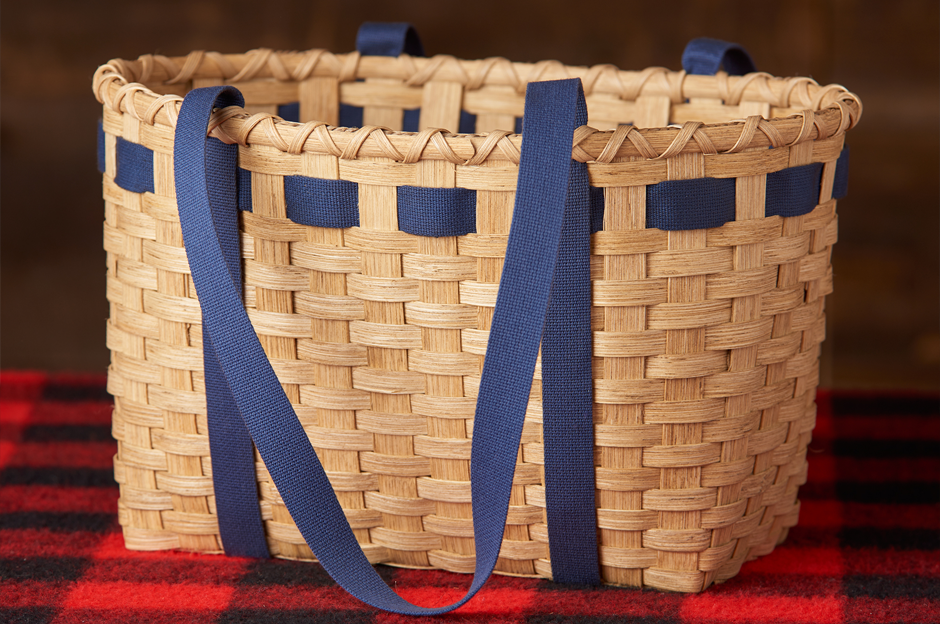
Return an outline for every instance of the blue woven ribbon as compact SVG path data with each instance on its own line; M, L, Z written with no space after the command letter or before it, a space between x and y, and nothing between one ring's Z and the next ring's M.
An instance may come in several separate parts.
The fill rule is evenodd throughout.
M546 427L546 446L568 445L591 458L594 441L569 431L591 432L589 278L587 267L589 214L586 168L570 160L572 132L584 119L584 103L579 79L529 84L525 109L530 131L523 143L515 208L480 387L471 456L471 491L477 560L474 578L466 595L450 606L433 608L415 606L395 594L376 573L359 547L322 467L253 330L240 297L233 153L231 148L205 135L213 107L241 103L240 94L232 87L211 87L190 91L182 105L176 133L174 160L178 206L189 262L203 312L204 340L207 344L207 387L211 378L215 403L220 396L231 426L236 414L248 431L302 535L329 574L349 592L370 605L401 614L426 615L445 613L463 604L477 592L494 569L502 543L518 449L540 342L545 360L543 374L573 388L570 400L564 390L545 390L546 413L559 409L569 415L564 422ZM582 514L578 524L590 523L589 540L571 549L578 531L552 539L552 563L572 555L586 562L571 574L579 581L593 582L597 575L593 493L593 460L582 457L567 468L565 459L546 450L546 471L557 479L591 484L586 491L560 493L550 505L551 518L572 511ZM228 474L230 453L221 452L213 470L215 481ZM566 338L561 330L574 331L580 338ZM589 520L583 508L588 498ZM573 348L572 358L561 357Z
M754 63L747 51L738 44L710 38L695 38L688 43L682 55L682 67L688 74L713 75L723 66L729 75L742 75L756 71Z

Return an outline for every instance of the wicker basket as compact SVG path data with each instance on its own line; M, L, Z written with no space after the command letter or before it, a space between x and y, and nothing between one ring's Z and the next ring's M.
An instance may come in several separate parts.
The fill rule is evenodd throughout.
M601 577L605 583L693 592L735 575L745 561L771 552L798 520L797 490L806 479L806 450L815 421L819 347L825 333L824 296L832 290L831 249L837 238L835 199L844 134L861 116L860 100L842 87L763 74L703 76L656 68L625 72L611 66L572 67L553 61L525 64L494 58L470 62L449 57L389 57L261 49L241 55L195 52L179 59L146 54L135 61L114 60L97 69L93 89L103 108L104 245L107 252L109 390L114 396L115 477L120 484L119 516L128 549L221 551L209 451L200 313L177 214L173 166L174 132L183 94L196 87L232 83L244 94L248 105L215 113L212 135L239 144L239 167L250 172L252 211L240 213L245 306L265 350L319 457L370 562L468 573L475 569L468 472L474 407L510 227L522 136L515 133L527 82L578 77L583 81L590 121L575 132L573 159L587 163L591 186L604 189L603 229L591 235L591 256L596 498ZM551 578L544 487L540 375L537 367L518 460L498 573ZM734 221L709 229L669 231L647 227L647 191L661 182L704 178L735 179ZM462 236L426 237L400 232L396 215L396 186L462 187L476 191L476 231ZM299 225L286 218L284 178L295 174L358 184L359 226L342 229ZM767 176L810 163L822 163L821 188L814 209L802 216L765 216ZM313 559L258 455L257 486L269 549L276 557ZM141 147L152 151L152 189L121 184L120 154ZM337 128L344 105L362 107L362 128ZM403 111L419 108L421 132L402 132ZM301 124L275 116L297 101ZM449 134L469 118L476 134Z

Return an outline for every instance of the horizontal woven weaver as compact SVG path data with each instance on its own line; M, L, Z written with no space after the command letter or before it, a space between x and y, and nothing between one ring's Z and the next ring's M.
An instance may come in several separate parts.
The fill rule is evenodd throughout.
M508 237L522 136L514 133L528 81L581 77L590 121L574 133L572 157L587 164L591 186L604 188L603 229L591 235L597 512L602 578L609 583L694 592L735 575L745 561L770 552L798 519L797 489L806 480L806 449L814 427L819 345L825 334L824 297L832 288L830 257L837 230L833 184L845 134L863 113L859 99L838 85L820 86L808 78L779 79L766 74L700 76L654 68L632 73L611 66L569 67L554 61L526 64L500 59L398 58L256 50L243 55L196 52L181 58L147 55L135 61L113 60L96 71L93 90L103 106L105 230L108 269L110 392L114 395L115 475L121 486L119 513L127 548L220 551L207 434L199 304L189 272L175 201L172 139L182 97L190 88L232 83L245 95L247 106L218 110L210 123L211 135L239 147L239 167L250 171L252 211L241 213L245 305L263 346L328 475L370 562L471 573L475 564L468 475L476 393ZM542 464L540 369L537 365L497 573L551 577ZM735 220L711 229L665 231L646 227L646 189L661 182L705 178L735 178ZM396 189L402 185L476 190L476 232L432 238L399 231ZM292 174L358 184L359 226L344 229L304 226L286 219L283 179ZM767 174L814 163L823 165L818 203L808 215L765 217ZM313 558L258 457L258 490L271 553L288 558ZM118 138L153 151L153 189L138 193L116 184ZM362 107L362 128L338 128L341 105ZM403 110L420 109L420 132L401 132ZM278 118L279 107L298 102L300 124ZM475 116L475 134L457 134L462 111Z

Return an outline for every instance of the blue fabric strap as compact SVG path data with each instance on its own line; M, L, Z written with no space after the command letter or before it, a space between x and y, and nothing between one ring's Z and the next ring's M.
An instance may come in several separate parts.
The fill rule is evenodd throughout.
M420 108L416 108L414 109L405 109L403 112L403 117L402 130L406 132L419 132L420 112Z
M850 155L849 148L846 144L836 162L836 167L833 185L832 198L837 199L841 199L846 196L848 189L848 177L849 161Z
M397 57L404 53L414 56L424 56L424 51L419 36L411 24L403 23L366 22L361 25L357 35L356 48L360 54L370 56L386 56ZM344 127L361 127L363 123L363 107L340 103L339 124ZM404 109L401 130L418 132L420 113L420 109Z
M755 66L750 56L745 49L736 44L709 38L699 38L689 41L682 55L682 67L688 74L714 75L722 65L727 73L733 75L742 75L756 71Z
M106 169L105 144L105 134L103 130L103 121L99 120L97 124L97 168L100 173L104 173Z
M399 230L412 234L433 237L452 236L460 236L476 231L476 191L463 188L434 188L407 186L399 186L397 194Z
M114 180L117 185L127 190L137 193L154 192L154 176L153 151L142 145L132 142L117 136L115 155L117 168Z
M286 216L297 224L331 228L347 228L359 225L358 197L358 184L344 180L334 180L297 176L284 176Z
M531 193L550 214L563 217L557 261L542 341L543 429L546 509L553 580L560 583L599 584L594 468L591 307L589 252L590 248L591 212L587 164L571 160L571 138L576 128L587 123L587 110L580 80L531 83L532 98L527 98L525 113L529 126L522 142L540 146L521 167L517 196ZM568 179L557 174L566 167L570 170Z
M735 203L736 191L734 178L697 178L686 180L670 180L646 186L646 227L664 230L692 230L719 227L735 219Z
M563 116L547 134L536 134L523 143L517 195L503 273L498 292L477 405L471 459L471 491L477 561L475 575L468 593L453 605L427 609L410 604L392 591L367 561L352 532L323 469L252 328L240 296L241 288L222 243L238 236L234 218L221 213L235 213L234 191L218 192L217 185L233 188L234 162L225 161L205 138L212 107L229 105L240 97L233 87L211 87L190 91L182 105L175 140L174 166L180 218L192 275L203 311L204 340L210 341L226 387L297 527L328 573L345 589L368 604L400 614L425 615L445 613L465 603L479 590L494 569L501 546L522 428L558 260L565 264L572 255L561 234L587 226L587 215L574 214L588 203L564 201L572 185L581 183L570 160L572 133L578 116L574 112L581 92L578 80L529 85L528 108ZM588 275L564 269L558 287ZM230 167L230 173L212 174L220 167ZM547 176L545 167L555 167L553 176ZM212 208L217 199L230 203Z
M391 56L396 57L404 53L413 56L424 56L423 46L417 33L411 24L406 23L364 22L357 31L356 48L360 54L370 56Z
M339 123L340 127L358 128L363 126L363 107L340 103L339 118Z
M236 406L217 357L217 348L211 333L202 334L207 407L207 419L215 496L222 545L227 555L265 558L269 556L258 500L253 449L251 439ZM205 122L191 115L179 120L174 151L175 176L176 184L192 184L194 174L185 163L188 154L193 161L197 156L204 162L213 162L211 169L202 165L203 187L207 201L208 218L215 223L216 246L221 256L221 268L236 285L242 281L237 220L237 190L236 179L237 145L224 145L216 139L205 139L207 116ZM244 101L236 89L218 90L218 106L243 105ZM208 322L203 309L203 325ZM181 142L179 137L190 137Z
M423 47L415 29L409 23L388 23L366 22L361 25L357 35L357 51L363 55L396 57L404 53L414 56L424 56ZM339 124L342 127L362 127L363 107L340 103ZM292 102L278 106L278 116L288 121L300 122L300 102ZM403 131L418 131L419 109L404 110Z
M767 174L766 181L765 216L793 217L808 214L817 206L820 194L821 177L823 166L820 162L793 167Z

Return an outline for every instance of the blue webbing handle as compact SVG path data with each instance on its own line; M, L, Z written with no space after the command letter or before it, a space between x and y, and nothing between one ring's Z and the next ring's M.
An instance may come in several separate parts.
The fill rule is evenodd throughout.
M203 337L203 358L207 405L207 420L214 489L220 538L226 555L265 558L270 557L260 510L255 471L255 458L249 431L240 415L220 366L212 336L207 333ZM226 145L215 139L205 147L210 151L214 165L207 176L207 191L226 268L232 281L237 284L241 283L236 187L237 145ZM245 104L241 94L232 89L219 95L218 106ZM205 325L205 310L202 318Z
M720 40L708 38L699 38L689 41L682 55L682 67L688 74L713 75L723 66L729 75L742 75L756 71L756 67L747 51L740 45Z
M362 55L375 56L387 56L396 57L404 53L414 56L424 57L423 46L415 29L410 23L398 22L364 22L357 31L356 48Z
M474 578L466 596L449 606L428 609L410 604L389 588L369 563L354 536L323 469L256 336L240 297L241 288L227 261L223 241L238 241L232 229L235 204L213 206L220 185L229 184L230 173L218 171L219 164L234 167L225 157L226 145L205 135L213 107L237 102L241 96L232 86L209 87L190 91L182 105L175 135L174 168L180 218L191 272L203 311L204 334L211 342L230 394L278 490L304 538L328 573L346 590L368 604L399 614L430 615L445 613L467 602L482 586L494 569L502 542L518 448L566 218L588 205L572 206L567 197L572 177L571 142L583 96L580 79L529 84L526 103L530 132L523 144L516 200L502 278L500 283L477 404L471 459L471 485L477 558Z
M254 456L251 438L228 390L210 338L203 343L203 357L206 382L207 412L211 461L213 468L213 486L218 514L219 532L223 548L228 555L267 558L269 553L259 506L255 478ZM408 23L365 22L357 33L357 50L364 55L400 56L404 52L414 56L424 56L423 48L416 30ZM220 181L210 189L218 196L213 202L220 221L237 218L219 207L230 205L227 195L233 187L232 181ZM234 282L240 282L240 256L236 237L228 236L222 245ZM213 150L218 166L213 175L220 176L233 169L223 162L237 159L237 147L214 145ZM286 112L292 105L280 106L279 113L287 118L298 119L300 104L294 104L291 113ZM99 163L103 163L103 133L99 128ZM141 169L150 175L149 190L153 190L151 163ZM340 104L341 117L352 107ZM358 120L344 125L362 125L360 107ZM237 228L226 226L224 230L235 235ZM246 179L250 207L250 174ZM229 103L243 105L240 96ZM119 137L119 152L123 144ZM319 181L342 184L338 181Z

